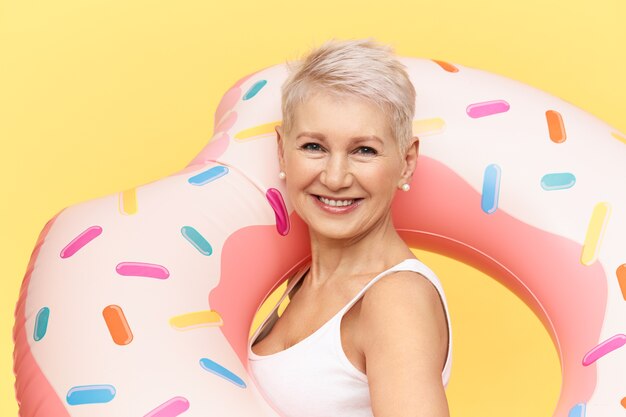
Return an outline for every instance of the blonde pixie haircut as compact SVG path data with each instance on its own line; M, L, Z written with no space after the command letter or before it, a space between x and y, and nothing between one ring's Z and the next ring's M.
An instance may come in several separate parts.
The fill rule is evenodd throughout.
M303 102L313 93L319 90L341 97L342 95L355 96L369 101L378 106L387 118L393 135L399 146L400 152L403 156L411 143L412 133L412 122L414 117L416 93L403 64L396 59L392 47L378 43L371 38L366 39L346 40L330 39L317 48L312 50L301 60L287 62L289 74L282 86L282 94L283 134L288 135L293 127L294 110L297 104Z

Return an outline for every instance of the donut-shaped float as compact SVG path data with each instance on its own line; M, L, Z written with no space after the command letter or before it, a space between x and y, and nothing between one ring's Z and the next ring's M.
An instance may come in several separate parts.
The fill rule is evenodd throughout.
M309 254L307 228L283 198L283 185L279 179L274 126L280 122L280 87L287 74L285 65L276 65L241 79L224 95L216 112L214 137L186 168L163 179L66 208L43 227L26 272L16 310L14 331L16 391L22 417L115 415L163 417L181 415L278 416L265 400L247 370L248 338L251 323L261 301L307 261ZM393 205L393 222L409 246L433 251L461 260L493 276L523 300L546 326L559 353L563 377L561 395L553 416L591 417L623 415L626 402L626 263L626 136L578 108L528 86L489 73L439 61L401 57L418 93L414 133L422 138L418 165L410 193L398 193Z

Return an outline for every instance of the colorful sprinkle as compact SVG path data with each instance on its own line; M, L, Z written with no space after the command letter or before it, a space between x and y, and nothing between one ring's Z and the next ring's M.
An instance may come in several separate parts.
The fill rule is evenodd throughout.
M448 72L455 73L459 71L457 67L450 63L444 61L436 60L431 60L440 66L443 69Z
M626 397L622 398L622 399L620 403L624 409L625 407L626 409Z
M189 409L189 402L186 398L182 397L175 397L162 404L145 415L144 417L173 417L177 416L181 414Z
M615 132L613 132L612 135L614 138L626 144L626 137L619 134Z
M544 175L541 180L541 186L543 189L548 191L566 189L570 188L575 184L576 180L574 175L570 173L553 173Z
M617 268L616 273L618 280L618 281L624 300L626 300L626 264L622 264Z
M251 128L240 131L235 134L234 139L240 141L253 139L257 139L265 135L272 134L275 132L274 127L280 124L280 121L276 122L267 123L262 125L255 126Z
M471 104L467 107L466 111L469 116L473 118L479 118L496 114L506 112L510 109L510 105L506 101L502 100L496 100L494 101L490 101L478 103Z
M230 171L226 166L217 165L207 170L195 175L187 180L191 185L204 185L221 177L225 175Z
M116 265L116 270L120 275L127 276L137 276L154 278L161 279L165 279L169 277L169 271L163 266L155 264L138 262L123 262Z
M566 134L564 125L562 117L560 113L553 110L549 110L545 112L548 125L550 139L556 143L563 143L566 139Z
M223 321L220 315L216 311L210 310L203 310L205 311L200 311L188 313L170 318L169 323L172 327L178 330L189 330L201 327L214 327L223 325Z
M204 255L208 256L212 254L212 248L208 241L194 228L190 226L183 226L181 229L181 233L185 239L191 243L198 251Z
M127 190L120 193L119 196L119 209L120 213L127 215L132 215L137 213L137 205L136 188L132 188Z
M68 391L66 399L69 405L77 405L101 403L105 403L110 401L115 397L116 391L112 385L105 384L103 385L91 385L77 386L73 387Z
M568 413L568 417L585 417L586 413L586 404L584 403L579 403L572 407Z
M491 164L486 167L484 173L481 202L481 207L484 212L490 214L496 211L498 204L500 186L501 172L501 168L495 164Z
M588 352L584 357L582 362L583 366L588 366L607 354L621 347L626 344L626 335L622 334L617 334L599 344Z
M581 263L585 265L591 265L597 258L601 242L610 216L611 208L610 204L606 202L602 202L595 205L588 227L581 255Z
M432 118L430 119L425 119L417 120L413 121L413 132L415 135L422 136L437 134L441 133L445 128L445 123L443 119L439 118Z
M128 345L133 339L133 335L130 329L130 327L120 306L116 305L109 305L103 309L102 313L106 324L114 342L119 345Z
M267 84L267 80L259 80L251 86L249 90L244 94L243 99L243 100L247 100L253 97Z
M64 259L70 257L83 247L102 233L102 228L99 226L91 226L81 233L76 237L67 245L62 249L60 253L60 257Z
M270 205L274 211L276 220L276 226L277 230L280 235L284 236L288 234L290 229L290 224L288 215L286 207L283 198L281 194L278 189L273 188L269 188L266 193L266 197Z
M47 331L48 324L50 311L48 307L42 307L38 312L35 320L34 335L34 340L37 341L41 340L45 335Z
M200 364L202 368L231 382L240 387L245 388L246 386L245 382L241 378L237 376L233 373L222 366L211 360L207 358L200 359Z

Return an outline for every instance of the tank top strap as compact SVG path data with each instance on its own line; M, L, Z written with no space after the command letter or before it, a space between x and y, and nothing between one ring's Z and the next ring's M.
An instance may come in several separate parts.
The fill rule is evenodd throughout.
M382 272L368 282L351 301L346 304L335 317L342 317L363 295L373 284L388 274L399 271L408 271L406 270L417 272L425 276L432 281L435 274L425 265L417 259L413 258L408 258L403 261Z

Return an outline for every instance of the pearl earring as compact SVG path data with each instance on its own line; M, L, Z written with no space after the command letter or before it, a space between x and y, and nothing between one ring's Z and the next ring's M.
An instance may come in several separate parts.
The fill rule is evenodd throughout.
M401 187L401 188L404 192L408 192L410 189L410 185L408 183L404 183Z
M286 178L286 174L285 172L281 170L278 175L279 179L284 180Z

